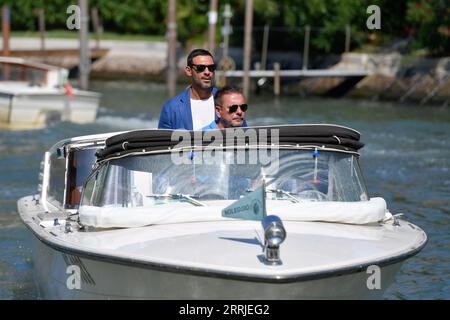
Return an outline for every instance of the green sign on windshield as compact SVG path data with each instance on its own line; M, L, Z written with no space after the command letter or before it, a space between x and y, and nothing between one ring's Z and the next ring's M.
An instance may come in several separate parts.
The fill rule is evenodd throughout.
M265 197L265 184L255 190L244 197L236 201L227 207L222 210L222 217L241 219L246 220L254 220L261 221L266 216Z

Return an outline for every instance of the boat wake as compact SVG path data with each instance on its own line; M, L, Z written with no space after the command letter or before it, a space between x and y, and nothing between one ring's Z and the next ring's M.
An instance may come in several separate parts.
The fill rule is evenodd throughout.
M158 124L158 119L148 119L132 117L130 118L126 117L114 116L110 116L104 115L106 116L101 116L97 118L96 123L101 125L105 125L109 127L121 129L126 130L131 130L143 128L157 128Z

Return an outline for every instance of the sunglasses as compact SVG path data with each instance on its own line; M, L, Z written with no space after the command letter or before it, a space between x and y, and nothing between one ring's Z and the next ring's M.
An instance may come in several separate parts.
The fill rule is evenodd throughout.
M228 106L227 109L228 107L228 112L231 113L232 113L236 112L239 107L243 112L246 112L248 108L248 105L247 104L243 104L239 105L235 104L235 105Z
M207 67L210 72L214 72L216 69L216 65L214 64L209 65L197 64L192 64L191 67L197 72L203 72Z

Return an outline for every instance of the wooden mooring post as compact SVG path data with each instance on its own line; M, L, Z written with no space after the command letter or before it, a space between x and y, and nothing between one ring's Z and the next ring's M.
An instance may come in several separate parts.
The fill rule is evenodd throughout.
M3 5L2 10L2 23L3 45L3 56L9 56L10 54L9 40L10 38L10 11L8 6L7 5ZM5 80L9 79L10 72L8 64L4 64L3 69L2 75Z
M3 45L3 56L9 56L10 54L9 42L10 36L10 11L8 5L3 5L2 10L2 25Z
M253 0L246 0L245 15L244 48L243 69L244 73L243 80L243 92L245 97L249 100L250 84L250 79L249 75L251 60L251 44L252 40L253 8Z
M82 90L87 90L89 86L90 62L89 40L88 37L89 19L88 0L79 0L80 11L81 15L81 24L79 32L79 48L80 52L79 73L79 85Z
M229 45L229 37L232 31L230 20L232 16L231 8L229 4L225 4L225 6L223 14L224 20L224 24L222 29L223 41L223 57L228 57Z
M216 26L218 14L217 11L217 4L218 0L210 0L210 6L208 14L209 31L208 32L208 49L214 56L215 48L215 40Z
M168 5L168 23L167 27L168 49L168 55L167 81L167 85L168 93L169 97L173 97L176 93L177 72L176 53L177 30L176 17L176 0L169 0Z
M268 50L269 32L269 25L265 25L264 27L263 38L262 48L261 61L261 70L266 70L267 66L267 56Z
M40 36L40 50L44 52L45 50L45 34L46 30L45 25L45 10L42 8L37 8L33 10L34 14L37 16L38 20L38 24Z
M303 65L302 69L305 70L309 69L308 68L309 48L310 32L310 30L311 29L309 25L308 24L305 28L304 48L303 57Z
M280 78L280 63L276 62L278 63L274 63L274 94L275 96L279 96L281 91L280 88L281 88L280 83L281 83Z
M98 9L95 7L94 6L91 10L91 16L96 38L95 47L97 49L101 48L100 47L100 38L102 31L102 27L101 27L98 13Z
M345 52L349 52L350 50L350 44L351 40L350 35L351 32L350 25L347 24L345 27L345 31L346 35L345 40Z

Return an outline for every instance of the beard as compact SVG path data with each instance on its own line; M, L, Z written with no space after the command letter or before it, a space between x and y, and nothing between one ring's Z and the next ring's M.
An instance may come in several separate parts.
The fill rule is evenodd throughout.
M237 119L227 120L223 118L220 118L219 121L222 122L222 123L225 128L229 128L242 127L244 121L243 117L242 119Z
M235 119L231 121L230 122L230 127L241 127L243 125L243 121L245 120L242 119Z
M196 86L202 89L210 89L213 87L214 81L213 77L210 78L207 78L211 81L205 82L203 81L207 79L205 79L199 78L194 78L194 82Z

